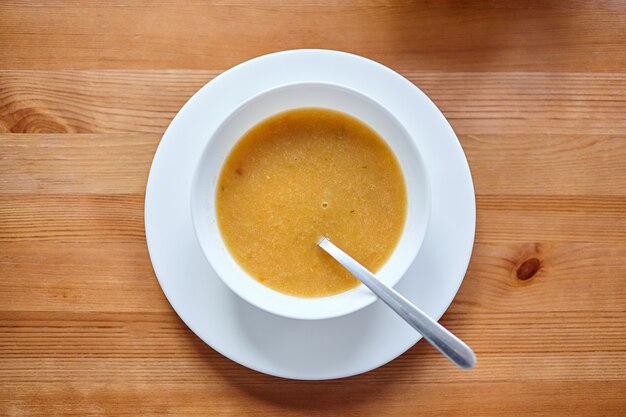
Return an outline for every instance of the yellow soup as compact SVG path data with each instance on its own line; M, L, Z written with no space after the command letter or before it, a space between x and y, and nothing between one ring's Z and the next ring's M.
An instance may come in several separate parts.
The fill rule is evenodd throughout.
M280 113L262 121L247 132L238 142L227 157L219 178L216 194L216 207L218 224L225 243L234 258L246 272L268 287L287 294L306 297L317 297L338 294L356 286L359 282L316 244L325 235L370 270L377 271L390 256L400 238L405 223L407 200L405 181L398 162L391 150L378 134L358 119L337 111L319 108L301 108Z

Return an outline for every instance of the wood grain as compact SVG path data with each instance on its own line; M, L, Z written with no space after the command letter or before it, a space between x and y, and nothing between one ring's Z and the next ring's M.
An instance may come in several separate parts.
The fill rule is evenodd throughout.
M7 194L0 196L0 241L13 241L66 240L90 242L109 241L144 241L143 216L143 197L132 195L61 195ZM487 195L477 197L478 222L477 231L477 241L513 240L527 242L535 239L539 230L543 239L550 241L561 240L573 242L604 242L623 243L626 239L626 220L623 215L626 208L626 197L564 197Z
M384 416L427 414L451 416L619 416L626 410L626 82L626 7L622 1L571 1L416 2L364 0L337 3L324 1L139 1L54 2L10 1L0 2L0 416L65 415ZM262 53L304 46L347 50L374 58L400 71L433 99L453 125L469 160L477 196L477 239L465 281L442 322L476 349L479 366L470 372L458 372L426 344L419 343L395 361L367 374L338 381L298 382L265 376L232 363L204 344L180 321L163 295L152 269L144 238L143 203L150 163L163 132L178 109L196 90L230 66Z
M13 327L10 313L0 318L5 335L0 362L3 367L2 383L52 382L83 383L126 381L130 383L149 381L156 383L192 383L217 379L215 372L227 372L239 366L223 360L188 331L175 315L147 313L70 313L54 314L46 313L19 313L20 327ZM420 343L392 364L382 368L382 372L362 377L365 382L417 384L438 383L443 379L448 383L487 383L495 381L558 381L583 379L589 381L620 381L625 377L620 365L626 358L626 353L619 347L626 333L623 327L604 323L624 318L623 314L607 313L602 317L590 318L584 313L553 313L551 318L540 325L534 323L546 313L528 314L524 317L509 315L486 314L475 317L474 324L464 323L463 314L450 311L443 322L465 338L483 340L473 346L482 359L475 371L464 374L451 367L444 367L445 359L427 345ZM228 380L239 383L281 380L251 372L232 372ZM581 322L595 329L584 335L578 330ZM586 344L589 337L603 349L599 352ZM497 344L508 340L515 343L504 351ZM33 359L41 365L23 374Z
M525 196L626 196L626 177L613 174L624 168L626 157L626 135L540 134L465 134L458 136L470 162L477 193L481 196L486 193L493 195ZM161 137L159 133L79 134L51 133L47 134L0 134L0 144L3 150L0 160L0 188L4 194L95 194L143 194L152 156ZM19 169L20 175L14 175Z
M474 322L473 313L519 314L544 312L559 313L625 313L623 301L626 291L622 277L626 275L626 245L609 243L544 243L496 242L479 240L475 247L467 278L452 308L467 316L467 323ZM167 313L171 311L153 275L144 241L130 242L112 241L94 242L22 240L0 243L0 271L0 303L4 311L41 312L52 311L75 312L154 312ZM540 259L541 267L530 280L520 281L515 272L526 259ZM25 293L24 288L32 289Z
M7 392L14 400L9 410L13 415L30 414L83 416L108 414L125 416L146 415L171 415L270 416L283 415L324 417L334 410L342 409L345 415L357 415L410 416L418 409L420 413L442 413L453 416L463 416L472 410L479 410L478 415L514 416L530 414L538 416L566 415L571 416L619 416L624 407L620 398L626 386L623 382L588 382L583 384L571 381L526 383L514 382L426 384L381 383L374 385L360 377L349 381L332 381L325 384L269 381L233 383L225 376L216 378L214 383L202 385L194 384L165 384L143 381L125 389L119 386L95 383L86 385L78 384L48 383L30 396L23 390L29 384L12 384ZM415 404L413 409L407 411L405 403ZM229 398L237 398L236 406ZM503 409L502 402L506 401L507 407ZM287 389L291 395L284 395ZM362 401L368 397L372 401Z
M506 73L428 72L407 70L402 73L426 92L447 116L459 134L511 134L536 135L549 134L626 135L626 73L613 74L591 73ZM8 71L0 71L0 131L7 133L154 133L161 134L177 111L194 92L221 72L184 70L152 71L103 70L93 71Z
M95 1L88 4L72 1L34 2L3 2L0 11L0 31L4 37L4 46L0 51L0 68L20 69L99 68L213 68L224 69L255 56L286 49L315 47L345 50L370 57L400 69L421 69L475 71L584 71L621 72L626 64L626 51L623 46L626 27L624 2L586 2L526 1L462 2L365 1L339 3L332 1L280 1L194 2L161 1L150 5L141 1L118 0L114 2Z
M0 160L0 188L4 194L109 194L127 194L140 195L144 193L151 160L160 139L160 134L123 134L42 134L0 135L0 145L3 151ZM17 177L15 171L21 172Z

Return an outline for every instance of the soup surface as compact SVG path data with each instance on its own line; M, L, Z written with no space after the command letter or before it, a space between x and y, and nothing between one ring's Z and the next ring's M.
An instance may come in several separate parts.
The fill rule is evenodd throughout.
M218 226L229 251L244 270L266 286L287 294L306 297L316 297L338 294L356 286L359 282L316 244L324 235L371 271L377 271L390 256L399 240L405 223L407 199L404 177L394 154L378 134L358 119L337 111L319 108L300 108L277 114L262 121L247 132L237 143L228 156L219 177L216 194L216 207Z

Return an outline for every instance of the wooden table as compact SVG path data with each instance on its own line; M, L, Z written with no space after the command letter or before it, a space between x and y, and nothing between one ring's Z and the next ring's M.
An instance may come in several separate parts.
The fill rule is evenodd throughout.
M0 8L0 415L217 415L246 416L427 415L562 416L625 415L626 404L626 4L620 1L404 2L400 1L290 2L277 0L224 2L120 1L63 2L2 1ZM470 163L476 187L478 222L473 258L461 290L442 322L475 348L480 362L475 370L461 373L422 341L389 365L363 375L337 381L299 382L265 376L239 366L207 347L177 318L156 281L146 250L143 220L144 191L151 160L163 132L178 109L198 88L231 65L271 51L305 47L332 48L368 56L396 69L422 88L445 113L459 136Z

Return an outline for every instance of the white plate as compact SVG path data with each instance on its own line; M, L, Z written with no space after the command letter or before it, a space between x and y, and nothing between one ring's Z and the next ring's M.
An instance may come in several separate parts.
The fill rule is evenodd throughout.
M209 266L195 238L190 214L190 192L193 172L207 140L225 117L244 100L269 88L292 82L318 82L339 83L366 93L392 112L413 136L424 159L430 177L432 193L432 212L425 239L418 256L396 289L434 318L439 319L452 301L463 279L471 254L475 228L475 200L470 171L461 147L450 125L429 98L406 79L383 65L355 55L327 50L293 50L263 56L243 63L221 74L202 88L183 106L166 131L154 157L146 190L145 209L146 238L153 267L162 289L175 311L196 335L221 354L240 364L263 373L287 378L315 380L339 378L366 372L393 360L419 340L419 335L379 301L353 314L328 320L306 321L283 318L263 311L242 300L228 289Z

